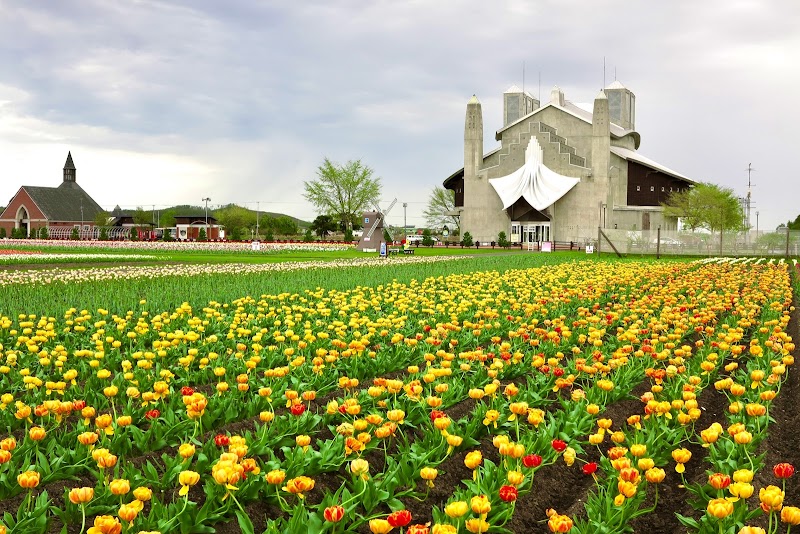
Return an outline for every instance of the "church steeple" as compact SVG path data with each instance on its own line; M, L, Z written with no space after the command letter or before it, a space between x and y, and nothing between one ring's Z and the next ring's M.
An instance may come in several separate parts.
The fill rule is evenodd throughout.
M76 182L76 169L71 156L71 152L68 152L68 156L63 169L63 182Z

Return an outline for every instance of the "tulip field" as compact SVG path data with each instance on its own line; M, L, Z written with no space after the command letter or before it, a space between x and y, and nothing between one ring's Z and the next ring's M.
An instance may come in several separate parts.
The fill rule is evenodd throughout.
M0 533L371 533L440 534L465 533L767 533L800 531L798 412L799 379L794 366L798 325L794 301L800 287L796 262L722 258L690 261L618 260L530 254L319 262L292 265L144 266L0 270Z

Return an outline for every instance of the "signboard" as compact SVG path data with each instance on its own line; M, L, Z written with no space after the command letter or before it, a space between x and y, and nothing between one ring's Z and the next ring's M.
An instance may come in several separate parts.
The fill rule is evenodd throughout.
M260 251L261 249L261 243L258 241L253 241L251 244L251 250L254 251Z
M447 226L444 226L443 230L442 231L442 236L446 238L449 236L449 230Z
M545 242L542 242L541 251L544 252L552 252L552 242L547 241L543 241Z
M592 245L586 245L586 253L589 254L593 254L594 252L594 246Z
M380 256L382 257L386 257L387 255L387 247L386 242L381 242L380 249Z

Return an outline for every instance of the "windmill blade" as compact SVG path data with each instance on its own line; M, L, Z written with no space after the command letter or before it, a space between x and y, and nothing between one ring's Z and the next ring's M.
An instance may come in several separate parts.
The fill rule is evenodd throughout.
M396 203L397 202L397 198L395 198L390 204L388 208L382 214L382 215L385 219L386 214L387 216L388 214Z
M375 219L372 225L369 230L365 236L365 240L369 240L376 229L379 225L379 221L380 213L379 214Z

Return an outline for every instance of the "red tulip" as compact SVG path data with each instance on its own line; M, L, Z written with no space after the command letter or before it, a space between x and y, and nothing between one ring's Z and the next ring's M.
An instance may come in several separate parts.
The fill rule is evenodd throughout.
M306 409L305 405L301 403L299 404L295 404L291 406L291 411L292 415L299 416L303 414Z
M79 411L86 407L86 401L84 400L75 400L74 402L73 400L73 405L74 409Z
M595 461L590 463L584 464L583 469L584 474L589 475L593 474L597 471L598 467L598 465Z
M518 495L518 491L516 487L509 485L503 485L499 490L499 495L502 500L506 502L512 502L516 500Z
M430 415L431 421L435 421L437 419L446 416L446 415L443 411L439 410L433 410Z
M221 447L228 446L230 442L230 437L224 434L219 434L215 436L214 440L216 445Z
M156 409L148 410L145 414L145 418L149 420L156 419L160 416L160 411Z
M184 386L181 390L181 394L184 396L190 396L194 394L194 390L192 387L188 386Z
M780 479L787 479L793 476L795 470L792 464L786 463L780 463L774 466L773 471L776 477Z
M562 452L566 449L567 445L563 440L557 439L555 439L551 442L552 448L558 452Z
M388 523L393 527L403 527L409 524L412 518L411 513L407 510L397 510L399 511L392 512L387 518Z
M538 467L542 462L542 456L535 454L530 454L523 457L522 460L523 465L528 468Z

